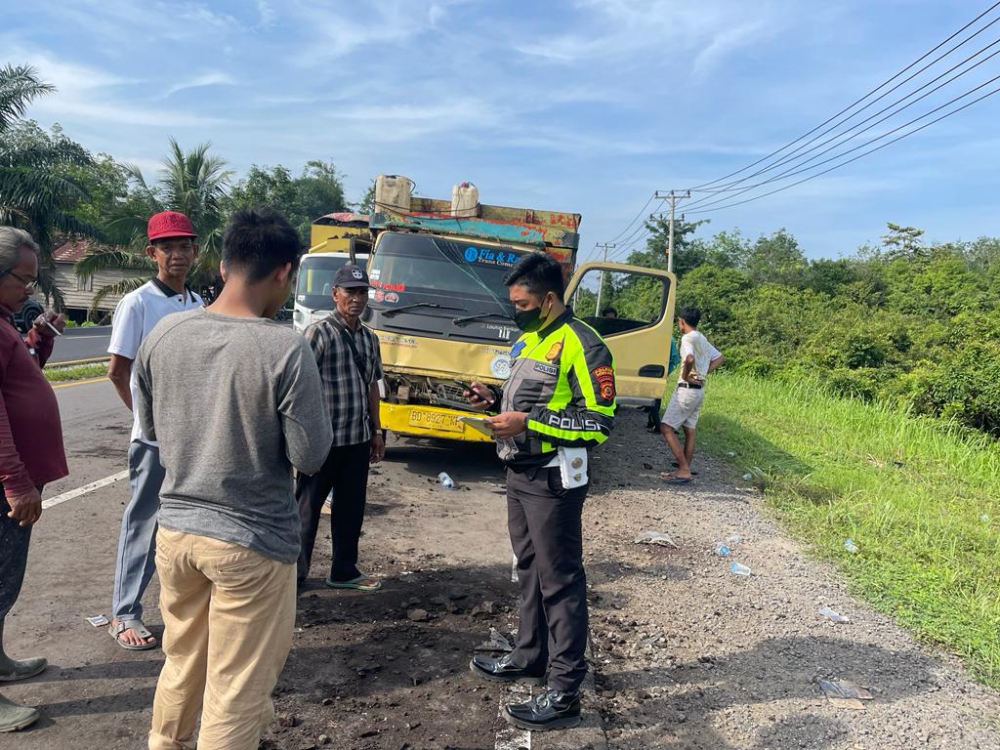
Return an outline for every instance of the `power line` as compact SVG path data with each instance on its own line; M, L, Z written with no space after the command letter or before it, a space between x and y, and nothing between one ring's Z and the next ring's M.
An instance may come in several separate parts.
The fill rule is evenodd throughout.
M810 166L806 166L828 153L869 131L963 76L984 63L1000 54L999 49L968 69L956 75L914 100L879 120L804 160L800 160L785 170L762 181L736 189L724 191L699 199L689 206L689 210L701 210L719 204L768 184L800 174L847 155L888 136L934 113L979 90L998 78L992 79L930 111L854 148L842 152ZM852 131L847 131L827 141L829 143L845 136ZM1000 43L1000 38L983 50ZM732 193L719 198L721 192ZM904 97L889 108L905 100ZM873 117L887 110L883 109ZM819 144L810 152L823 145ZM868 122L869 118L858 125Z
M911 131L897 137L868 151L862 153L845 162L833 166L828 169L772 191L740 201L717 207L712 210L722 210L751 202L783 191L802 184L854 162L866 156L923 130L938 122L956 114L991 96L1000 93L1000 86L952 111L945 114ZM1000 75L971 91L942 106L947 106L952 103L999 79ZM706 212L710 209L706 206L691 212L695 214ZM860 148L869 144L862 144ZM928 115L923 115L919 120Z
M648 233L646 226L646 221L644 220L628 237L616 243L618 247L614 255L620 254L625 248L635 244L637 236L643 233Z
M626 253L628 253L638 244L647 240L652 235L647 229L643 234L638 237L628 244L620 244L618 248L609 256L609 260L616 261L624 257L627 257Z
M852 115L801 146L793 152L773 164L759 170L753 174L739 180L705 191L714 195L726 192L745 191L739 185L756 176L766 173L786 164L799 161L808 154L813 152L856 131L853 135L820 153L826 153L880 124L892 116L901 112L973 70L999 54L1000 50L996 51L978 62L900 108L886 117L865 128L858 130L863 125L909 99L990 49L1000 43L1000 39L997 39L936 77L860 122L803 152L797 156L793 155L822 136L829 133L848 120L860 114L863 110ZM702 203L712 196L697 199L696 203ZM990 24L1000 22L1000 16ZM799 164L809 163L813 158ZM887 94L899 87L893 87ZM769 180L757 184L767 184Z
M649 198L642 208L638 213L618 235L610 240L609 241L610 243L614 243L627 233L632 226L644 215L648 207L656 198L655 191Z
M734 177L765 162L782 153L791 147L812 135L836 119L854 108L933 54L972 26L995 9L1000 6L1000 0L997 1L979 15L905 68L845 108L803 135L769 154L738 170L722 177L690 188L693 191L701 190Z

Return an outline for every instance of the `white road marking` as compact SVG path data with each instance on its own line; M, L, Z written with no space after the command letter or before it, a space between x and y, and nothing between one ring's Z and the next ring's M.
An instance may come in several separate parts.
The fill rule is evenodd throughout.
M529 687L515 684L506 693L500 704L499 711L500 720L495 740L495 750L531 750L531 732L517 728L507 722L503 715L503 709L506 704L524 702L531 698L531 691Z
M103 487L128 478L129 474L129 470L126 470L61 494L43 501L42 505L43 509L48 509L96 490Z

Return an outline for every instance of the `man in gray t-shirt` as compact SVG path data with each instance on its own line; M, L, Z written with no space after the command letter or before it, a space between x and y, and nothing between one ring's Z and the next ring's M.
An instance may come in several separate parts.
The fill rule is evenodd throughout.
M136 359L137 409L143 433L158 442L165 472L158 518L157 555L166 660L157 685L149 747L154 750L190 743L201 715L198 745L256 748L262 729L273 714L270 696L290 649L295 614L296 574L300 530L290 471L313 473L323 465L332 441L318 370L308 345L298 335L270 320L289 295L300 252L298 235L281 214L269 209L236 212L225 231L223 257L224 290L210 307L164 318L144 341Z

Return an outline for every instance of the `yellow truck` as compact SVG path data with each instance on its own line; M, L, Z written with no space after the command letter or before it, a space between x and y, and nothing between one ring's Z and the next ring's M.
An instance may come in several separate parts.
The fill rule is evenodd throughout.
M479 204L476 188L465 183L455 187L451 201L413 196L411 182L402 177L380 175L376 182L376 202L369 223L374 248L367 264L372 287L363 321L380 339L385 376L382 392L381 421L384 428L400 435L467 441L491 440L458 418L470 414L459 380L501 384L509 374L509 351L518 334L503 278L522 256L534 252L548 253L562 264L568 281L567 296L580 316L603 335L616 358L619 405L649 407L657 405L665 389L673 320L675 276L668 272L609 263L588 263L576 269L580 214ZM619 312L616 317L605 316L593 306L598 286Z

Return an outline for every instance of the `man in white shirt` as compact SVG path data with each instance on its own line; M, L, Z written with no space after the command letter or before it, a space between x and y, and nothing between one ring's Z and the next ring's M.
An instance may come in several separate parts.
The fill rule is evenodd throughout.
M157 264L157 275L138 289L126 295L118 304L113 319L109 353L111 357L108 375L123 402L132 412L137 390L132 367L141 343L165 316L203 306L201 298L187 287L186 278L198 255L197 236L188 217L176 211L165 211L152 216L148 223L149 243L145 251ZM109 631L118 644L128 650L145 650L154 648L159 644L143 623L141 599L155 569L155 541L160 490L164 477L157 444L144 436L136 413L128 456L131 496L123 516L117 554L112 608L113 618Z
M678 326L682 336L680 348L681 366L679 381L661 421L661 431L676 460L677 470L662 474L663 481L672 484L687 484L692 480L691 463L694 456L696 426L704 396L704 389L708 375L724 362L724 357L697 329L702 314L698 308L685 308L679 313ZM676 430L683 428L685 442L682 448Z

